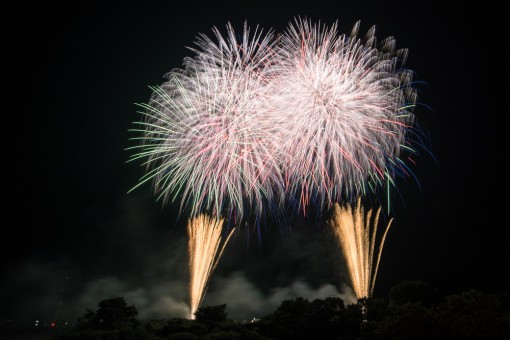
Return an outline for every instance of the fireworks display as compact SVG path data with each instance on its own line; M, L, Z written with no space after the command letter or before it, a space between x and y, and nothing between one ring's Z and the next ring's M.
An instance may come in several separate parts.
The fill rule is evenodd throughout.
M378 209L374 217L370 208L366 214L365 213L359 198L356 207L353 208L348 204L342 207L335 203L333 216L330 222L341 248L347 263L348 272L355 293L358 299L367 298L372 296L380 260L386 236L393 220L390 219L379 242L377 238L377 230L381 208Z
M406 50L395 50L395 40L389 37L376 47L375 28L371 28L364 39L357 38L359 23L355 25L351 35L338 35L337 26L314 25L309 21L298 19L281 35L275 38L271 32L264 34L257 28L252 35L246 24L240 39L229 24L225 38L214 28L215 40L200 34L193 52L195 56L184 59L184 68L170 71L167 82L155 89L149 104L143 104L145 120L139 123L142 142L132 159L144 159L148 169L140 184L152 180L157 194L164 198L181 199L181 208L188 207L192 216L205 211L217 216L234 212L240 220L246 211L257 217L269 208L282 207L285 200L304 211L310 203L320 209L329 208L334 203L392 183L395 177L406 173L406 166L399 156L402 149L410 149L405 133L412 127L415 91L411 86L411 72L400 67L405 58Z
M412 85L412 72L402 67L408 51L395 48L395 38L389 37L377 43L374 26L362 38L358 38L359 22L355 24L350 34L338 34L337 23L329 26L298 18L280 36L257 28L253 31L245 24L242 34L237 34L229 23L225 37L215 27L213 39L201 33L190 50L193 55L184 59L183 68L169 71L165 84L152 88L153 94L148 104L141 104L143 118L132 131L140 134L132 160L142 159L147 170L138 185L152 181L156 195L165 201L180 201L181 210L189 213L188 231L189 235L191 313L195 312L203 300L208 280L218 261L231 234L221 243L222 226L225 215L234 226L247 216L254 216L257 222L263 214L279 213L289 207L304 214L312 206L320 211L334 207L334 216L331 222L346 259L351 280L358 298L368 297L372 294L383 245L390 222L375 253L380 207L372 220L372 209L365 215L359 199L355 208L340 203L384 189L388 195L387 202L389 211L389 191L398 176L407 176L410 172L402 157L403 150L414 152L409 136L415 130L413 110L416 100L416 92Z
M201 215L197 217L189 220L187 229L189 238L188 246L189 258L190 284L189 283L190 297L191 318L194 319L194 314L201 304L205 295L209 278L216 267L225 247L233 233L234 229L232 229L226 238L222 239L222 232L223 220L218 220L205 215Z

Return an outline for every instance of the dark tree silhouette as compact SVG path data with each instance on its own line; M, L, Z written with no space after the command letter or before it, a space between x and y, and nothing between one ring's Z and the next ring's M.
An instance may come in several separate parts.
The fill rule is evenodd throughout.
M492 294L486 294L476 290L470 290L460 294L456 294L446 297L445 302L437 307L434 311L437 316L437 323L444 328L449 339L464 339L497 340L510 339L510 311L508 307L504 302L503 296Z
M203 324L210 328L219 323L223 322L227 320L226 316L228 315L225 312L226 304L215 306L209 306L201 307L194 313L196 322Z
M299 297L294 299L282 301L281 305L276 310L273 314L263 319L263 321L266 325L265 330L268 336L278 339L301 339L305 337L308 329L308 311L310 303L307 299Z
M180 334L182 337L184 333L192 334L203 337L209 332L206 325L196 322L192 320L180 318L175 318L166 322L166 323L156 334L163 337L167 337L171 335Z
M430 306L441 301L439 291L429 284L423 281L414 280L416 281L404 281L391 288L388 296L390 305L399 305L407 303L419 303L425 306Z
M363 321L360 303L345 306L342 300L338 298L315 299L312 303L303 298L282 301L281 305L272 313L254 322L238 322L226 319L226 305L200 307L195 314L196 320L178 318L140 322L136 319L137 313L135 306L128 306L122 297L100 301L98 311L87 311L73 331L62 334L55 335L54 339L63 340L78 340L101 339L106 340L215 339L269 340L274 339L313 340L317 339L326 340L383 340L387 339L396 340L412 339L417 340L472 340L497 340L510 339L510 297L509 293L499 294L488 294L473 290L447 296L440 302L436 291L426 283L415 281L406 281L392 288L389 299L383 298L369 298L364 301L369 311L367 321Z
M96 339L107 340L133 340L137 339L150 340L159 339L155 334L147 331L136 318L138 313L136 307L127 305L123 297L118 297L101 301L98 305L99 307L96 312L89 310L79 319L76 327L72 331L57 335L55 339L62 340L92 340Z
M381 320L375 322L373 321L370 322L371 326L364 334L366 338L384 340L407 340L411 339L416 340L444 339L436 336L442 332L438 332L432 312L428 308L417 303L404 303L406 304L396 305L389 309L389 313Z
M78 320L79 327L83 328L111 330L127 326L132 326L138 324L136 317L138 313L135 306L128 306L123 297L118 297L100 301L99 305L98 303L99 309L95 312L88 310L82 318Z

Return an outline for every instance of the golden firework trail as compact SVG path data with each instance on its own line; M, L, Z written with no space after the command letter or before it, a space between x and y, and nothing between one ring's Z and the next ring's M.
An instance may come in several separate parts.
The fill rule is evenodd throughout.
M190 283L189 285L190 295L191 319L194 319L194 314L201 304L204 298L209 278L216 267L223 252L225 247L233 233L233 228L224 240L222 240L222 228L224 219L218 220L218 219L202 214L197 217L188 220L187 228L189 239L188 243L189 257Z
M334 231L346 260L349 274L354 291L358 299L367 298L372 296L380 260L386 236L393 219L388 223L378 246L377 253L374 253L377 241L377 228L381 209L380 206L374 217L370 208L365 216L364 208L361 205L361 201L358 197L356 207L353 208L348 204L342 207L336 203L334 207L334 213L330 223Z

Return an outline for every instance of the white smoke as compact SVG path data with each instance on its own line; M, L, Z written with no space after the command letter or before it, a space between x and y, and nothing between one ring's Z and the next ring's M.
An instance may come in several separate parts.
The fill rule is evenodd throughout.
M290 286L284 287L276 287L271 290L269 294L265 294L246 278L244 273L238 271L233 273L228 277L215 279L214 289L207 293L202 306L213 305L226 304L227 317L236 320L246 320L255 317L260 317L271 313L278 308L282 301L302 297L311 301L318 299L324 299L328 297L337 297L343 300L345 305L356 303L357 300L351 288L346 286L342 287L341 292L333 285L327 284L314 288L302 280L296 280Z

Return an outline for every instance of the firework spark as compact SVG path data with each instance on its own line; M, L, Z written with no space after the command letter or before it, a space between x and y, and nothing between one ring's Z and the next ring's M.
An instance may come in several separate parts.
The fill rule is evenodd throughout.
M392 223L392 218L388 223L379 244L377 248L377 253L374 253L377 241L377 229L381 208L378 209L374 217L372 219L372 208L365 214L359 198L354 209L348 204L342 207L335 203L333 216L330 222L346 260L349 274L354 291L358 299L368 298L372 296L381 256L387 233Z
M274 89L272 99L274 108L281 118L280 130L285 136L280 138L284 152L288 156L283 167L288 189L303 211L311 202L322 209L342 200L342 195L348 198L366 193L367 185L370 191L392 184L395 177L406 173L406 166L399 156L402 149L408 149L406 135L414 120L411 110L416 100L416 92L411 86L412 71L399 68L405 59L407 50L395 50L395 40L389 37L376 47L375 27L370 28L364 39L357 38L359 22L354 26L351 35L337 34L337 23L329 27L304 20L297 19L280 38L277 52L279 65L273 68Z
M199 215L198 217L188 220L188 225L187 227L189 239L188 243L189 259L190 281L189 289L190 293L191 318L194 319L194 314L201 304L204 298L209 278L216 267L223 252L225 247L233 233L234 229L232 229L226 238L222 239L222 228L224 220L220 220L204 215Z

